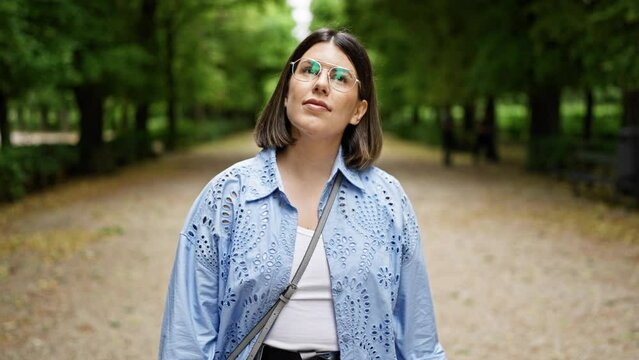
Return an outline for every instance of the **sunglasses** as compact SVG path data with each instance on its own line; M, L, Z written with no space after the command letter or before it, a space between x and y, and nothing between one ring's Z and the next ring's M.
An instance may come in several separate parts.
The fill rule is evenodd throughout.
M349 92L354 86L360 82L351 70L338 66L333 66L328 69L327 74L330 86L335 90L341 92ZM319 61L309 58L301 58L293 62L291 62L293 79L294 78L299 81L306 82L315 81L320 75L322 71L322 66Z

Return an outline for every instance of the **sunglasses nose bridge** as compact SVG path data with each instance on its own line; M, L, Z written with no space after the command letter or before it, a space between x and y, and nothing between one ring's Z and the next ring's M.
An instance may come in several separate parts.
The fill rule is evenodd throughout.
M340 89L338 85L334 83L333 79L331 77L331 72L338 68L334 66L329 67L325 66L318 62L316 62L319 67L319 71L311 78L307 80L301 80L304 81L310 81L316 86L319 80L322 76L322 74L325 70L327 87L328 87L337 91L344 92L344 90ZM299 61L297 62L291 62L292 67L291 69L294 76L298 65L299 65Z
M316 84L322 79L322 75L325 71L327 85L328 84L332 89L333 85L332 82L330 78L330 71L333 69L324 67L320 64L319 63L320 68L319 72L314 76L313 80Z

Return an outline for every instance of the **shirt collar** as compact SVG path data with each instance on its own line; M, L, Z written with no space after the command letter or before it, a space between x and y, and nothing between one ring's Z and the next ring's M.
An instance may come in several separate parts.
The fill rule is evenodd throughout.
M264 148L256 157L255 168L248 180L249 190L247 197L248 202L268 196L277 189L283 191L283 183L276 162L276 150L273 148ZM353 185L363 191L364 187L359 172L346 166L343 157L343 153L342 146L340 146L335 160L333 166L329 180L329 184L340 170L346 180Z

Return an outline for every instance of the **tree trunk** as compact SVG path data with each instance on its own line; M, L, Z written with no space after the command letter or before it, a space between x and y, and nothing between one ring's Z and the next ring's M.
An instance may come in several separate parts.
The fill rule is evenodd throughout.
M10 125L8 119L8 98L5 93L0 92L0 138L2 145L2 149L6 149L11 147L10 132Z
M446 166L451 166L453 161L452 158L452 154L454 146L455 141L454 136L454 122L451 111L451 107L447 105L440 108L439 115L440 121L440 125L442 132L442 136L443 164Z
M49 121L49 106L45 105L41 105L40 109L41 129L39 130L47 131L51 129L52 127Z
M95 84L84 84L74 88L74 92L77 104L80 114L80 138L79 142L80 160L80 170L88 172L103 169L103 165L109 168L108 164L98 163L101 161L108 161L112 159L104 159L100 157L103 145L103 126L104 104L104 96L99 85Z
M475 106L474 102L469 102L463 105L463 113L464 113L463 117L464 131L467 133L472 133L474 129L475 125Z
M487 124L487 125L494 126L495 124L496 115L495 104L495 97L491 95L487 96L486 101L484 112L483 122Z
M639 89L634 89L630 90L626 89L623 94L623 121L622 126L619 132L619 141L617 151L616 167L617 187L622 193L628 194L639 198Z
M548 172L557 171L564 167L565 145L560 136L561 131L560 112L560 88L551 86L533 88L529 93L530 130L527 165L529 169L537 171Z
M460 143L460 148L462 147L465 149L471 150L473 147L474 137L475 119L476 111L474 101L470 101L462 104L463 112L462 124L463 126L463 131Z
M173 21L169 18L165 31L166 60L165 69L165 73L167 84L167 110L168 132L166 141L167 149L171 150L175 148L177 133L177 128L176 124L177 120L176 115L176 106L177 98L175 84L174 62L175 54L175 45Z
M639 89L634 89L630 90L625 90L623 94L623 116L622 127L635 127L639 126Z
M148 130L147 126L148 122L149 110L149 104L145 102L140 102L136 105L135 116L135 132L141 132L146 133Z
M122 105L122 112L120 120L118 126L118 130L122 133L126 133L130 128L130 108L129 103L125 101Z
M154 58L158 57L156 37L156 22L157 0L143 0L141 5L137 31L139 44ZM150 137L148 131L148 124L150 101L150 97L141 97L136 101L135 110L135 126L134 124L136 156L138 159L147 157L150 153ZM145 66L146 72L151 73L156 72L155 61L154 64Z
M560 118L560 89L553 87L544 87L533 89L529 94L530 126L530 138L535 139L550 136L554 136L560 134L561 127Z
M135 116L135 140L136 158L140 159L148 157L150 154L150 140L148 132L148 125L149 109L150 105L145 102L140 102L136 105Z
M418 125L420 122L419 106L415 106L413 109L412 116L411 120L413 125Z
M584 118L583 129L583 140L588 143L592 137L592 129L594 114L593 109L594 111L594 98L592 89L588 88L585 92L586 104L586 110Z
M487 97L485 109L483 122L481 131L484 131L485 139L486 153L486 157L489 161L496 162L500 159L497 151L496 140L497 129L496 122L495 97L491 95Z

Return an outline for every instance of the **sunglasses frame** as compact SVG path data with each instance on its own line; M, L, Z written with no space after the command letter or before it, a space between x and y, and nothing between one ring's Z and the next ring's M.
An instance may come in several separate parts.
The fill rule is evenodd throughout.
M291 68L291 76L298 81L304 82L308 82L315 81L321 76L322 71L324 67L321 62L312 58L304 57L294 61L290 62ZM303 60L311 60L320 65L320 69L317 75L315 75L313 79L309 80L304 80L300 79L295 76L295 65ZM331 66L327 72L328 81L331 86L331 88L339 92L345 93L350 91L356 86L354 85L350 88L346 90L342 90L338 89L334 86L332 81L329 75L333 69L342 69L347 71L352 74L355 72L345 67L329 63L323 63ZM361 82L358 78L354 76L356 85L361 86Z

